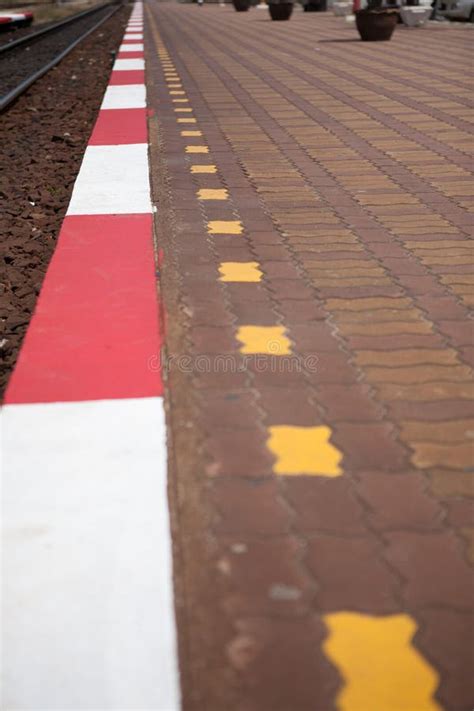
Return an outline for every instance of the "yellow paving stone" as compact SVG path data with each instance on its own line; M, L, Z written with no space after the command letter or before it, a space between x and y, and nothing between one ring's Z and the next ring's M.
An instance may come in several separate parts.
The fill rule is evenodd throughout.
M177 121L177 123L185 123L190 124L190 123L194 124L198 122L197 121L195 118L178 118Z
M279 356L290 355L292 352L291 342L286 335L286 329L282 326L260 326L246 325L238 327L237 334L237 338L242 344L239 349L241 353L248 354L253 354L258 353Z
M172 102L175 103L189 103L189 100L185 98L181 98L179 99L172 99Z
M174 112L177 113L192 113L193 109L188 107L177 107L179 108L174 108Z
M325 615L324 621L328 628L329 634L322 646L326 655L338 669L342 678L342 687L337 695L336 704L338 711L442 711L442 707L433 698L439 682L438 673L413 645L412 641L417 630L416 622L408 615L373 616L354 612L341 611Z
M259 268L259 262L222 262L219 267L220 276L219 277L220 281L227 282L259 282L263 275Z
M269 427L270 436L267 445L276 458L273 468L274 473L281 475L307 475L331 477L336 477L342 475L342 470L340 466L342 455L339 451L330 441L331 429L326 426L302 427L279 425Z
M474 459L474 447L472 442L460 444L461 443L437 444L430 442L410 442L409 445L414 451L411 460L415 467L423 469L441 466L451 469L455 469L463 471L472 467Z
M474 419L461 419L459 420L454 420L430 422L411 420L400 423L401 432L400 436L403 440L410 441L434 442L437 443L441 441L456 442L460 442L471 441L474 445Z
M197 195L199 200L217 200L222 201L228 199L228 193L227 189L199 189Z
M194 146L190 145L185 147L185 152L189 154L206 154L210 151L209 150L207 146Z
M226 221L219 220L215 221L208 221L208 232L211 234L233 234L238 235L242 234L243 230L242 223L239 221Z
M198 130L194 131L190 130L185 130L181 131L181 136L186 137L197 137L202 136L202 132Z
M170 90L170 95L176 96L180 95L184 95L185 93L185 91L179 90Z
M191 166L190 167L191 173L196 174L214 174L218 171L215 165L193 165Z
M373 351L369 350L356 352L354 355L356 363L360 366L369 365L381 365L389 367L420 365L426 365L430 364L439 365L454 365L458 364L458 358L456 352L451 349L402 349L391 351Z
M178 89L182 88L182 84L180 83L171 83L173 84L168 84L168 88L171 89Z

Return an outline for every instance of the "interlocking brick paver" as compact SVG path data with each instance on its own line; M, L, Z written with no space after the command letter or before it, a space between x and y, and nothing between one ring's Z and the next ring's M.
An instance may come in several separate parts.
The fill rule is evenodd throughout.
M463 623L472 607L472 446L474 345L467 311L472 304L472 238L470 78L458 69L469 61L470 33L462 26L407 31L400 26L374 62L375 45L350 41L355 29L327 13L302 15L296 7L290 23L270 23L264 12L235 13L231 7L160 3L150 6L149 58L150 124L157 242L164 255L161 284L167 332L172 508L184 706L192 711L335 711L362 692L361 710L383 697L383 710L471 711L468 640ZM384 664L369 689L359 669L377 668L379 658ZM349 640L362 638L354 658ZM440 56L456 57L451 64L438 62ZM416 684L403 683L413 674Z

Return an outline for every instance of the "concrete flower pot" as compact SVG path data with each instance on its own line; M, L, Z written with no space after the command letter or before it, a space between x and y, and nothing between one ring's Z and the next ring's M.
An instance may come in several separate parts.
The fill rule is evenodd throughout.
M352 2L344 2L335 2L332 6L333 12L335 16L346 16L352 13L352 8L353 6Z
M432 7L414 6L406 6L400 8L400 15L404 24L409 27L419 27L426 23L432 12Z

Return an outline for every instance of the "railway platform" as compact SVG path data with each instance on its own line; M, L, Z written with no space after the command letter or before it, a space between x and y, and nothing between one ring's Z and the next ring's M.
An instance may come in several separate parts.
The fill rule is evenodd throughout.
M362 43L345 19L296 9L290 22L271 22L265 11L235 12L231 6L148 1L135 5L75 187L60 241L7 395L8 422L16 450L13 472L29 472L16 486L30 491L21 511L17 578L32 620L41 616L39 632L29 636L30 686L23 684L13 660L11 688L32 711L40 689L44 708L185 711L473 711L472 660L474 579L473 438L472 238L474 231L472 185L472 79L459 68L468 65L474 33L463 26L397 29L390 43ZM54 559L44 548L32 566L28 537L50 535L24 516L40 506L55 520ZM33 497L31 471L47 476ZM35 453L26 455L27 435L33 435ZM79 545L78 570L69 559ZM41 652L53 646L53 662Z

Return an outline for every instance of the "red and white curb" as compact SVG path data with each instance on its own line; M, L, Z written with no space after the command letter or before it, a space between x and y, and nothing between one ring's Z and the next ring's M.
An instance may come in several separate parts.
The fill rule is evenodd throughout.
M3 597L3 708L13 709L68 709L176 711L179 707L179 686L172 581L172 564L166 477L166 439L161 376L149 363L156 364L160 348L159 315L156 293L149 177L144 70L142 2L136 2L77 180L56 248L6 396L3 412L4 490L3 549L6 582Z

